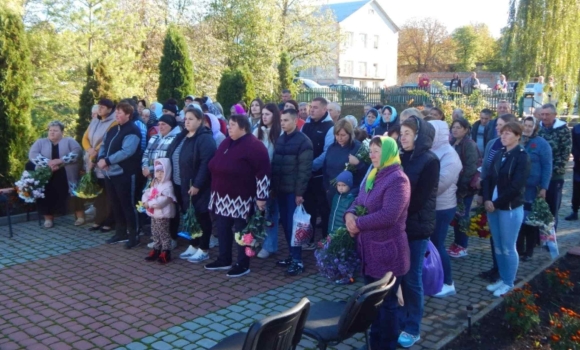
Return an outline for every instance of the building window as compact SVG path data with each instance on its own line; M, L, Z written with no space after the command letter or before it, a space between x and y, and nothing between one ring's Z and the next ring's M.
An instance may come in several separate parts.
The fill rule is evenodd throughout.
M360 62L358 63L359 71L359 76L363 76L366 77L367 75L367 66L366 62Z
M374 76L375 77L379 77L379 70L378 63L374 63L376 64L373 64Z
M374 35L373 41L373 45L374 49L378 49L379 47L379 37L378 35Z
M348 76L352 76L353 74L353 61L345 61L344 70L344 74Z
M366 48L367 46L367 35L365 34L359 34L359 39L363 48Z
M345 47L352 47L353 45L353 39L354 35L353 32L346 32L345 35Z

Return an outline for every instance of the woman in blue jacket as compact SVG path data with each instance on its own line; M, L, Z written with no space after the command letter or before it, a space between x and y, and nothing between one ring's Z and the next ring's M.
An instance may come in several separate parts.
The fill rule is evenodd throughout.
M552 172L552 150L549 144L544 138L537 136L539 129L539 122L534 116L525 118L523 125L523 135L520 143L529 155L531 164L530 173L527 178L524 199L524 222L520 229L517 241L517 251L520 256L520 260L525 261L533 256L533 249L538 241L539 235L539 228L525 224L526 217L530 213L534 200L538 197L545 198L550 181Z

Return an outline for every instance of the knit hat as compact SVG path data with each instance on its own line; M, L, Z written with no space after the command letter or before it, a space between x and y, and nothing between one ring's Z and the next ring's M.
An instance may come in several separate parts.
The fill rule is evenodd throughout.
M176 114L177 114L178 110L177 106L173 104L164 104L162 108L163 110L167 110L172 112Z
M164 114L157 120L171 126L172 129L176 127L177 123L177 122L174 116L168 114Z
M239 104L235 104L233 107L238 115L245 115L246 113L242 106Z
M346 170L342 172L337 176L336 181L338 183L342 183L346 184L349 188L352 188L353 186L353 176L351 172Z
M378 169L373 167L367 177L365 189L368 193L373 188L375 179L378 172L379 171L391 165L396 164L401 164L398 146L395 140L387 136L380 136L382 153L381 151L380 167Z
M99 100L98 105L106 106L106 107L110 109L114 107L114 103L109 99L104 98Z

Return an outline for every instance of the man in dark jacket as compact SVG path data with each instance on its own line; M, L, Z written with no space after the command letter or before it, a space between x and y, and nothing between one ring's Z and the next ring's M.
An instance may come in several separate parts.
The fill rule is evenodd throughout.
M497 118L490 121L487 125L485 129L484 142L484 149L488 142L500 136L497 133L496 127L497 123ZM507 114L511 114L511 106L509 102L505 100L501 100L498 104L497 109L497 117Z
M490 109L486 108L480 111L480 120L476 121L472 126L471 131L471 138L477 145L480 155L483 155L485 150L485 134L487 125L489 124L493 113Z
M334 124L327 110L328 101L321 97L317 97L312 101L310 110L311 114L302 128L302 132L311 140L313 147L313 154L312 173L305 196L305 201L304 205L306 210L311 216L311 223L313 228L315 228L318 214L321 218L322 230L323 236L326 236L330 212L330 208L323 183L323 166L327 150L334 141ZM311 242L305 249L310 250L315 250L314 238L313 234Z
M550 145L552 149L553 159L552 175L549 187L546 194L546 200L555 219L555 227L557 230L558 220L558 212L561 204L563 187L564 183L565 168L569 158L572 146L571 134L565 122L556 118L557 114L555 106L551 104L544 104L540 115L542 120L540 124L540 128L538 135L546 140Z
M580 124L576 124L572 130L572 152L574 160L573 177L573 182L572 207L572 213L565 218L565 220L572 221L578 220L578 211L580 207Z
M289 247L291 256L287 259L278 261L277 266L287 267L287 274L293 276L302 273L304 269L302 261L302 246L293 247L291 243L293 223L293 217L296 207L304 202L303 197L306 191L311 174L313 158L313 146L309 138L297 129L296 123L298 116L298 111L291 109L282 111L281 120L281 125L284 132L278 139L276 143L272 163L272 178L271 187L273 195L278 202L281 221Z
M132 121L133 107L128 102L122 102L117 105L116 112L116 119L119 125L110 129L105 136L102 146L99 151L97 166L104 171L106 188L112 210L115 216L116 226L116 233L106 243L113 244L126 241L125 248L130 249L137 246L139 242L137 235L137 225L138 217L135 204L136 192L140 189L136 188L136 178L140 173L140 164L142 152L140 147L141 141L141 133L139 129Z

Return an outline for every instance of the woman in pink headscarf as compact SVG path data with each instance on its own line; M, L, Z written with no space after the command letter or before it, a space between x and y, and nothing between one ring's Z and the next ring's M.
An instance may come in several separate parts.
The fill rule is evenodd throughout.
M243 107L239 104L236 104L232 106L230 110L231 115L237 114L238 115L246 115L246 113Z

